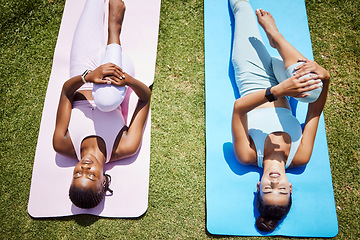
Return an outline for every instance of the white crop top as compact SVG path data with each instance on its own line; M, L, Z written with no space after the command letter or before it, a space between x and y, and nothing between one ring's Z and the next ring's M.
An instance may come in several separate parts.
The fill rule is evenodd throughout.
M286 164L285 168L289 167L298 148L300 144L302 136L302 129L300 124L298 120L292 115L291 110L284 108L278 107L276 108L264 108L256 109L251 111L247 113L248 121L248 131L250 136L253 140L255 144L257 155L257 161L259 167L263 167L264 147L265 140L268 135L275 132L284 132L289 134L291 138L291 145L289 155Z

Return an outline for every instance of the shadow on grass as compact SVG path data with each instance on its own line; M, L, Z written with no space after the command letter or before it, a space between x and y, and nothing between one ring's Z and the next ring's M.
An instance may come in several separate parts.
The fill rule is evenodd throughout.
M40 221L63 221L65 222L74 221L79 225L85 227L90 226L97 222L98 220L103 219L111 219L109 220L123 219L131 221L134 221L142 219L145 216L146 212L145 213L138 217L130 218L125 218L118 217L120 218L109 217L105 217L87 214L81 214L77 215L60 217L42 218L34 218L30 216L33 220Z

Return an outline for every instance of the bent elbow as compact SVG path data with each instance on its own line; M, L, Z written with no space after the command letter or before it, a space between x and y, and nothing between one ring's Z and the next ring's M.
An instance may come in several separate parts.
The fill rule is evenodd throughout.
M138 151L140 147L140 145L130 144L125 146L123 145L120 149L119 147L115 153L115 159L120 160L118 159L123 159L125 158L135 156Z
M251 165L255 162L254 161L253 159L249 157L246 158L242 157L237 157L238 162L244 165Z
M240 98L238 99L234 102L234 107L233 111L237 113L241 113L242 111L242 104Z
M131 157L133 156L137 153L139 149L139 145L135 146L132 146L128 147L126 151L126 155L127 157Z
M63 153L64 149L63 148L63 143L62 145L59 141L58 142L54 136L53 141L53 148L56 153L61 153L59 154Z
M237 160L238 162L244 165L253 165L255 163L256 159L251 153L247 153L247 152L243 150L244 151L236 151L238 150L234 148L234 152Z
M52 140L52 145L54 150L56 151L54 152L59 152L60 144L58 144L58 141L56 139L55 133Z

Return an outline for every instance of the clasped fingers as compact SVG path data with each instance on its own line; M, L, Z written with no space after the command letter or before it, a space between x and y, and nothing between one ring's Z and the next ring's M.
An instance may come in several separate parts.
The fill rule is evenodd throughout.
M296 75L288 79L279 85L282 89L283 94L286 96L299 97L299 95L301 95L306 92L310 91L317 88L321 86L321 84L320 86L321 81L316 74L308 74L304 76ZM301 97L305 97L306 95L304 96L300 96Z
M103 66L103 77L106 76L114 76L120 80L125 79L125 75L123 71L120 67L116 65L111 63L108 63L101 66L102 68Z
M318 79L319 78L322 80L329 79L330 77L330 76L327 70L326 70L317 63L314 61L313 61L306 59L299 59L298 62L304 62L304 63L293 69L297 72L294 73L295 76L298 75L302 76L307 74L308 73L314 73L318 75Z

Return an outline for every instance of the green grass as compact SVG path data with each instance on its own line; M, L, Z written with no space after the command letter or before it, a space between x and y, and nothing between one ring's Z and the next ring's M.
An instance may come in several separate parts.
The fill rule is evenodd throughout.
M162 0L157 63L155 81L152 98L152 126L149 207L147 213L139 219L109 219L90 216L78 216L54 219L34 220L27 214L27 207L33 163L43 104L63 9L64 1L48 0L15 0L2 2L0 9L1 44L0 57L0 114L1 143L0 148L1 193L0 200L0 239L185 239L196 239L217 238L206 233L205 208L205 142L203 6L203 0ZM315 60L330 71L332 79L328 102L324 112L325 116L330 157L339 225L339 233L336 239L357 239L360 235L359 223L360 219L360 179L358 175L360 171L359 110L359 79L360 41L358 36L360 27L359 16L359 0L306 0Z

